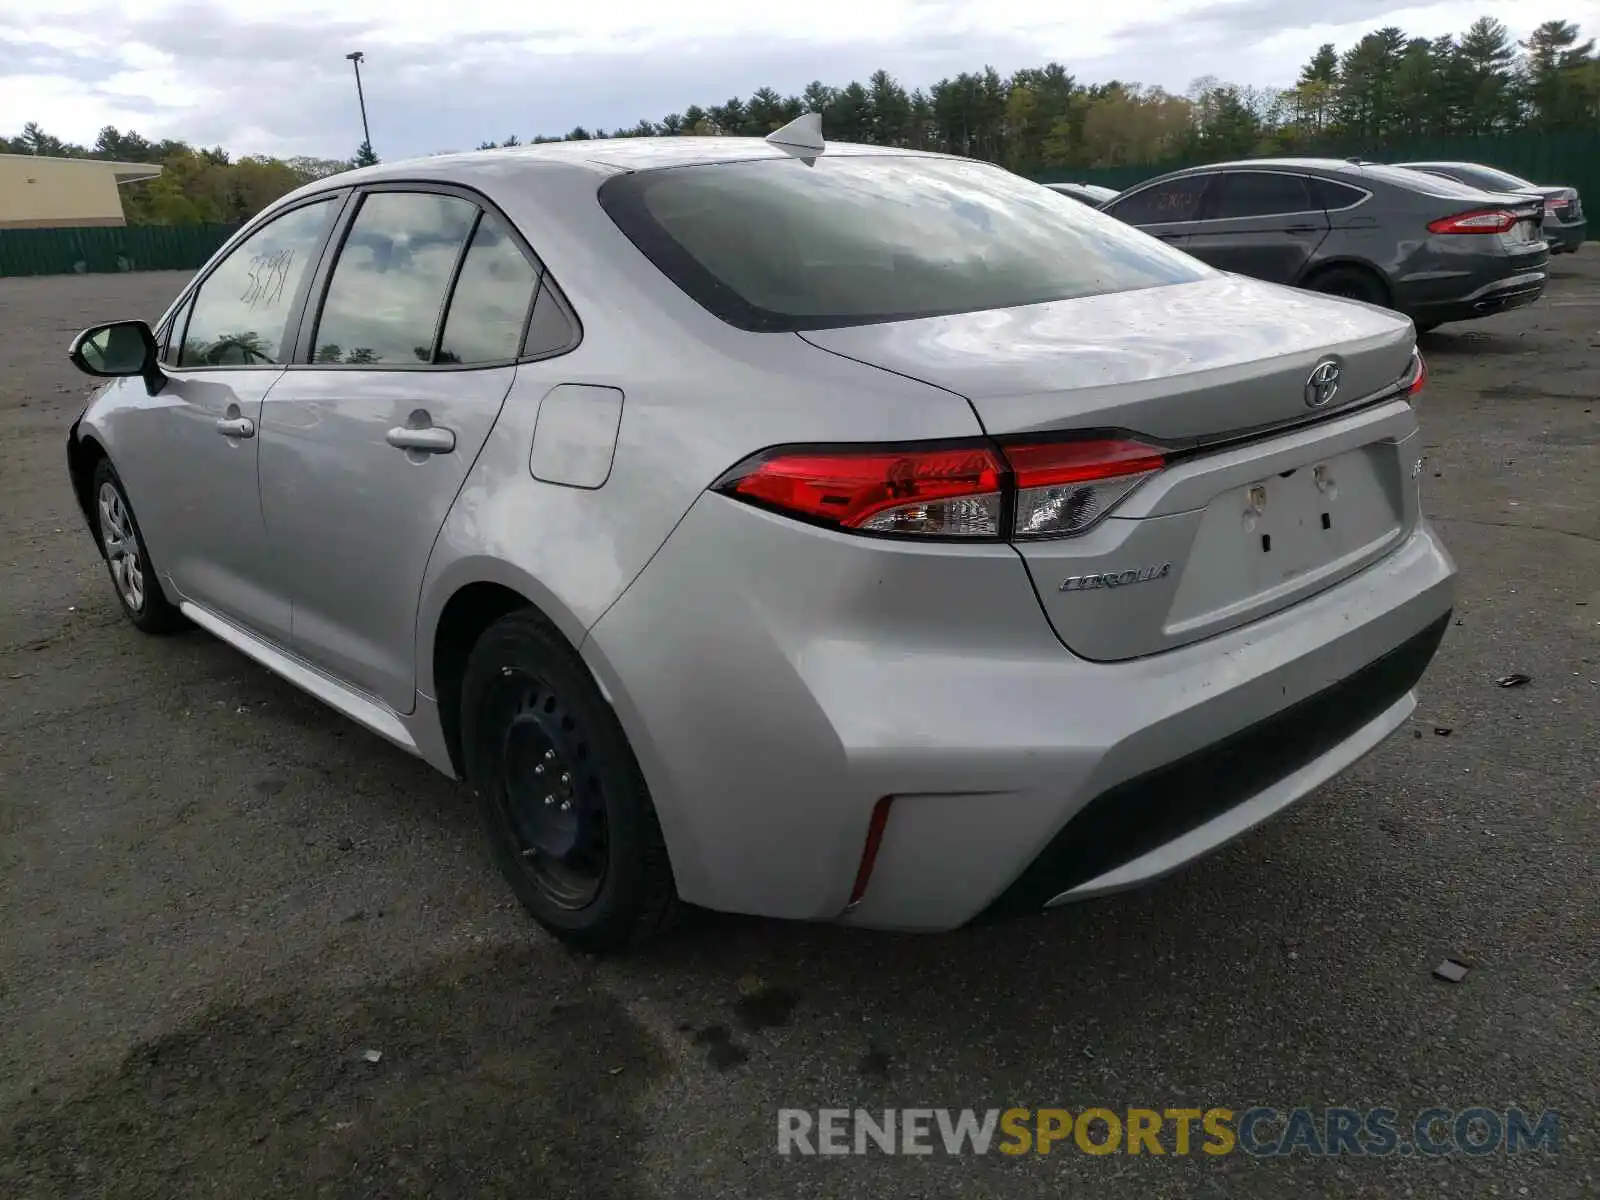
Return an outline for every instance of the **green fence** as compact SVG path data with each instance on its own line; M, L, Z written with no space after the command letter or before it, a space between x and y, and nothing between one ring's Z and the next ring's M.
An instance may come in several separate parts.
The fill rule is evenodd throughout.
M1428 161L1455 161L1479 163L1496 167L1542 185L1566 185L1578 188L1590 206L1600 206L1600 134L1574 133L1570 134L1520 134L1499 136L1423 139L1372 144L1348 139L1301 149L1298 153L1343 158L1357 156L1377 162ZM1083 181L1122 190L1160 174L1185 167L1205 165L1208 160L1199 158L1158 163L1047 171L1037 177L1042 182Z
M6 276L178 269L194 270L203 264L239 226L225 225L0 229L0 277Z

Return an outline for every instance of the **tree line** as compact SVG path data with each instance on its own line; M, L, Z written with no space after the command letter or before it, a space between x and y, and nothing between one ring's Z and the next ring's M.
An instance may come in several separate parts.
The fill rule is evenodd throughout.
M989 160L1022 173L1315 151L1320 147L1357 142L1368 146L1429 136L1600 130L1600 56L1575 23L1549 20L1519 43L1498 20L1482 17L1458 36L1409 37L1397 26L1374 30L1341 52L1332 42L1319 47L1289 88L1241 87L1204 76L1181 95L1131 82L1082 83L1056 62L1002 76L992 66L909 91L884 70L840 88L813 81L798 95L784 96L772 88L609 131L578 127L561 136L533 136L531 143L611 137L698 135L765 135L808 110L822 113L825 136L834 140L938 150ZM31 123L16 138L0 139L0 151L94 157L163 164L162 177L122 189L129 223L178 224L240 221L299 184L378 159L364 142L350 160L248 156L233 160L222 148L198 149L175 139L156 142L107 126L91 148L64 143ZM521 145L514 137L480 143L478 150Z

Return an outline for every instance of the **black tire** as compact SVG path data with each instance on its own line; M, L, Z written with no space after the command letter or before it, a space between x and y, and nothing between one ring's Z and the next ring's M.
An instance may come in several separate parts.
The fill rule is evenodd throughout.
M106 563L113 590L125 614L139 631L155 635L169 634L188 628L189 622L164 594L159 574L152 561L127 492L109 460L102 457L96 466L91 480L90 513L102 557Z
M1317 275L1304 286L1316 292L1362 301L1385 307L1389 304L1388 295L1381 281L1370 272L1354 267L1334 267Z
M677 903L669 858L648 789L622 727L576 652L541 614L527 608L500 619L483 634L470 652L463 681L460 724L465 767L496 862L526 910L545 928L573 948L592 953L610 952L644 943L665 924Z

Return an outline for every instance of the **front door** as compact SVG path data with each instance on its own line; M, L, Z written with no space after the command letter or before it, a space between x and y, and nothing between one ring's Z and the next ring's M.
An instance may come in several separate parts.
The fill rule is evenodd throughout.
M125 481L137 502L153 556L180 595L273 641L288 643L290 604L270 557L257 482L258 432L264 398L283 374L282 362L293 340L292 319L340 205L336 196L294 209L262 226L217 263L176 316L164 352L167 385L149 401L144 419L131 426L148 445L126 456L127 467L143 474Z
M1205 197L1200 220L1191 228L1186 250L1216 268L1276 283L1293 284L1299 280L1309 260L1329 231L1329 219L1306 177L1290 173L1261 171L1232 171L1221 173Z
M455 193L385 189L364 196L330 272L306 364L292 367L266 397L260 434L262 500L275 554L293 591L292 644L301 658L403 714L413 709L415 624L421 584L435 538L494 424L513 379L538 281L538 266L525 255L499 218Z

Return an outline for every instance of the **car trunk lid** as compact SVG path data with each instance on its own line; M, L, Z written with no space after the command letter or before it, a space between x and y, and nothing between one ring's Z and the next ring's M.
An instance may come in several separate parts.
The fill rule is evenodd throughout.
M998 310L812 331L800 335L821 349L946 388L967 398L989 434L1002 435L1079 428L1118 428L1169 441L1214 440L1308 418L1305 386L1312 369L1331 351L1341 357L1340 405L1390 386L1406 369L1413 340L1410 322L1391 312L1227 274L1189 283Z
M1413 471L1415 416L1397 393L1413 361L1414 333L1406 318L1371 307L1225 275L1194 283L1003 310L807 332L802 336L822 349L958 392L971 402L987 433L1003 442L1109 431L1149 440L1167 453L1167 466L1144 480L1110 515L1078 536L1016 541L1046 614L1067 647L1092 660L1123 660L1190 643L1265 616L1346 579L1396 545L1417 519ZM1338 370L1333 393L1318 368L1331 361Z
M1564 224L1573 222L1581 217L1581 211L1578 191L1574 188L1566 186L1539 186L1535 191L1543 199L1546 213L1555 217L1557 221Z

